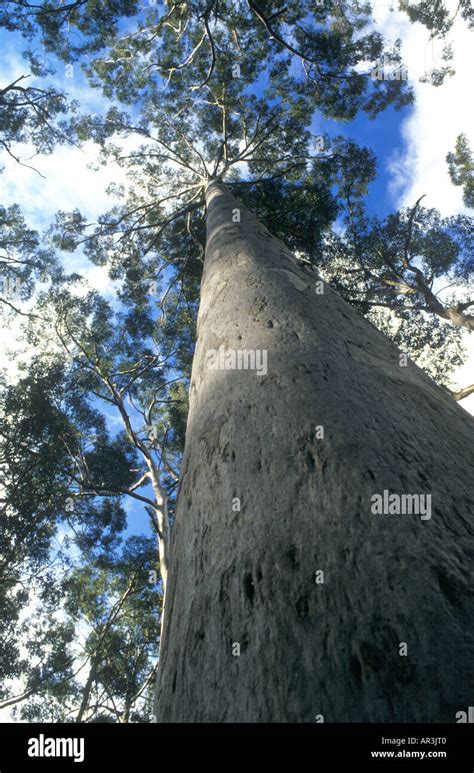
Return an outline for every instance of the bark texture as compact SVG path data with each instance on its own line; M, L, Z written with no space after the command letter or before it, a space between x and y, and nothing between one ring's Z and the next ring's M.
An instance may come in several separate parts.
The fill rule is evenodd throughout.
M456 722L455 713L467 709L474 699L474 596L471 580L473 541L472 509L474 450L474 420L412 362L401 368L398 348L325 285L322 296L315 291L317 277L294 258L219 182L208 185L208 231L196 351L193 367L186 444L172 550L156 707L158 722L313 722L321 714L326 722ZM432 495L432 518L424 521L417 515L376 515L371 512L371 495L382 492ZM268 375L262 376L251 370L209 370L208 351L226 349L268 350ZM233 511L233 499L240 498L241 512ZM316 572L323 570L324 584L315 582ZM317 438L316 427L323 425L325 438ZM241 212L241 223L231 221L237 209Z

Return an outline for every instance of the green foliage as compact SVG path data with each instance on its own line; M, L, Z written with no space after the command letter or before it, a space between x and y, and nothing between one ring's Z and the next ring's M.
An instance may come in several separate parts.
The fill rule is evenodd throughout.
M75 104L69 104L64 94L49 86L26 85L31 75L23 75L0 89L0 150L20 164L40 174L37 170L22 161L15 148L18 144L27 143L35 149L37 153L50 154L56 145L75 141L71 121L60 117L68 112L74 114ZM9 312L24 313L19 311L19 303L30 298L37 281L45 282L60 275L60 268L50 247L41 244L39 235L27 225L19 205L15 204L7 208L0 206L0 312L2 316ZM38 61L32 52L30 58L32 73L39 77L46 77L49 73L48 69ZM0 9L0 20L5 12Z
M150 572L156 560L156 545L153 540L140 537L130 537L121 545L104 551L96 546L82 555L81 563L74 566L64 579L57 577L53 592L50 586L44 594L50 613L57 615L55 622L44 634L40 611L34 622L30 621L28 628L29 639L23 641L32 661L40 663L28 669L25 687L33 694L28 702L19 703L13 716L20 721L66 722L75 720L115 722L150 721L151 709L151 694L147 689L156 666L159 640L160 610L160 594L158 586L150 581ZM84 716L79 715L85 696L87 700ZM55 596L56 608L52 611L51 598Z
M467 138L465 134L460 134L456 140L455 151L447 154L446 161L448 161L450 178L454 185L463 187L463 201L467 207L474 208L474 155L471 149Z
M399 5L400 9L406 12L412 22L418 22L424 25L430 32L432 37L445 37L452 27L458 11L460 11L461 17L467 21L470 27L474 24L474 14L471 2L470 0L459 0L457 12L451 15L448 8L442 0L419 0L416 4L406 0L399 0Z
M373 80L370 72L385 53L381 36L370 27L370 5L354 0L313 4L308 0L292 0L284 8L274 3L237 0L214 0L204 4L193 0L165 5L160 3L146 7L134 0L78 0L65 4L45 0L34 6L19 0L5 3L0 13L0 24L11 30L18 30L32 41L38 29L45 49L70 62L81 59L93 84L101 87L106 95L129 104L158 102L164 81L169 99L225 81L229 89L241 80L248 85L257 81L263 71L267 78L267 99L280 93L300 118L305 110L307 119L316 106L331 117L348 119L364 108L373 116L391 102L399 108L411 100L407 84ZM371 63L362 73L357 65Z
M136 0L69 0L65 3L60 0L42 0L34 4L26 0L5 0L0 10L0 25L11 31L19 31L29 39L34 39L39 32L43 41L44 48L65 59L69 59L72 53L74 59L85 52L100 50L106 41L113 42L117 37L119 19L133 15L140 4Z
M338 293L370 319L400 346L422 367L440 383L446 384L455 367L460 365L465 354L461 328L472 329L473 319L469 311L472 304L469 292L474 270L472 258L472 229L470 219L464 216L442 218L438 212L420 207L418 202L410 212L402 212L383 218L366 219L361 211L356 218L348 217L348 228L344 234L332 234L326 245L322 264L325 275ZM458 287L458 297L445 292L454 284Z
M60 277L60 270L54 252L42 242L38 233L29 228L19 206L15 204L7 208L0 206L0 312L2 316L13 309L17 311L21 301L30 299L37 281L46 281L54 276Z
M60 609L64 592L70 601L68 587L57 594L54 590L64 573L67 578L76 558L89 569L94 556L104 564L117 548L119 536L126 526L125 512L121 504L124 494L136 478L137 455L123 433L110 438L104 415L94 405L94 386L98 387L100 379L81 366L81 357L69 358L72 349L58 349L61 339L67 347L75 343L78 352L91 350L107 341L114 331L110 316L100 299L95 296L75 300L63 290L56 290L39 304L43 315L31 318L28 334L37 351L19 381L3 388L3 411L0 420L0 443L3 474L3 527L0 533L0 571L3 579L0 596L0 622L5 632L5 656L2 662L3 682L15 676L23 676L26 692L31 691L41 697L48 693L52 702L66 697L75 704L81 689L67 680L71 657L54 678L50 659L64 648L64 636L56 647L51 637L59 637L62 630L52 612ZM44 610L49 612L47 626L39 612L38 623L47 634L43 652L37 651L35 642L40 641L32 632L33 622L20 623L21 611L39 597L44 598ZM43 708L30 699L25 717L44 718ZM116 567L122 571L131 563L131 542ZM133 688L149 662L141 651ZM122 350L117 360L104 357L102 366L123 364L127 354ZM144 565L152 559L157 567L156 550L148 550ZM46 571L53 552L57 553L52 563L58 568L53 574ZM18 650L18 641L30 655L26 661ZM41 674L31 662L43 663ZM150 615L157 610L146 601ZM66 534L58 549L58 536ZM109 580L115 571L112 565L108 574ZM44 667L52 672L46 679ZM29 585L32 593L21 591ZM27 578L36 577L32 585Z
M74 104L69 106L64 95L51 87L42 88L38 86L25 85L25 81L31 76L22 75L11 83L0 89L0 146L3 150L21 164L20 159L13 154L12 146L17 143L31 143L38 153L51 153L56 144L70 142L72 138L70 124L65 121L58 120L59 116L74 108Z

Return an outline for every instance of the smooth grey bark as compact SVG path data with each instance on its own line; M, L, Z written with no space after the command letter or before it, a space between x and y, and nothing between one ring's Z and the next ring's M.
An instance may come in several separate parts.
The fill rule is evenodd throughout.
M470 579L474 534L470 512L473 496L474 420L411 361L401 367L399 349L324 284L324 294L316 294L316 275L304 267L217 181L208 186L207 244L185 449L172 550L155 714L159 722L316 722L362 722L456 722L456 712L466 710L474 698L474 594ZM371 496L382 492L432 495L432 517L423 521L419 515L379 515L371 513ZM262 376L251 370L216 370L208 368L208 352L223 345L227 349L268 350L268 375ZM233 499L240 498L241 512L233 511ZM323 570L325 583L316 583L316 572ZM323 425L325 438L317 438L316 427ZM242 222L231 222L238 208Z

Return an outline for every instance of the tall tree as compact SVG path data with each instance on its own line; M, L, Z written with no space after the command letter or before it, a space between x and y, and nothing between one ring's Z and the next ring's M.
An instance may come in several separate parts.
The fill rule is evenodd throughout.
M172 568L167 598L156 708L158 721L330 722L454 721L459 707L467 705L473 673L471 658L473 598L467 582L473 534L469 519L474 455L473 420L381 334L296 260L220 182L211 180L207 188L207 244L190 393L190 407L172 550ZM389 511L374 506L386 491L391 497ZM411 503L408 515L400 507L404 495ZM243 368L239 368L238 352L243 351Z

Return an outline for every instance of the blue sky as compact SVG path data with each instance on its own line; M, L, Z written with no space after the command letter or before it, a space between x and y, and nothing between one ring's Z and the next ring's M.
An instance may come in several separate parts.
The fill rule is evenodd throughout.
M360 113L349 126L334 122L334 132L347 136L370 148L377 158L377 175L374 181L369 185L369 193L365 200L369 213L373 215L383 216L397 208L396 198L390 190L390 165L394 155L403 153L404 143L401 134L401 126L414 108L410 106L401 111L397 111L390 107L374 119L370 119L366 114Z

